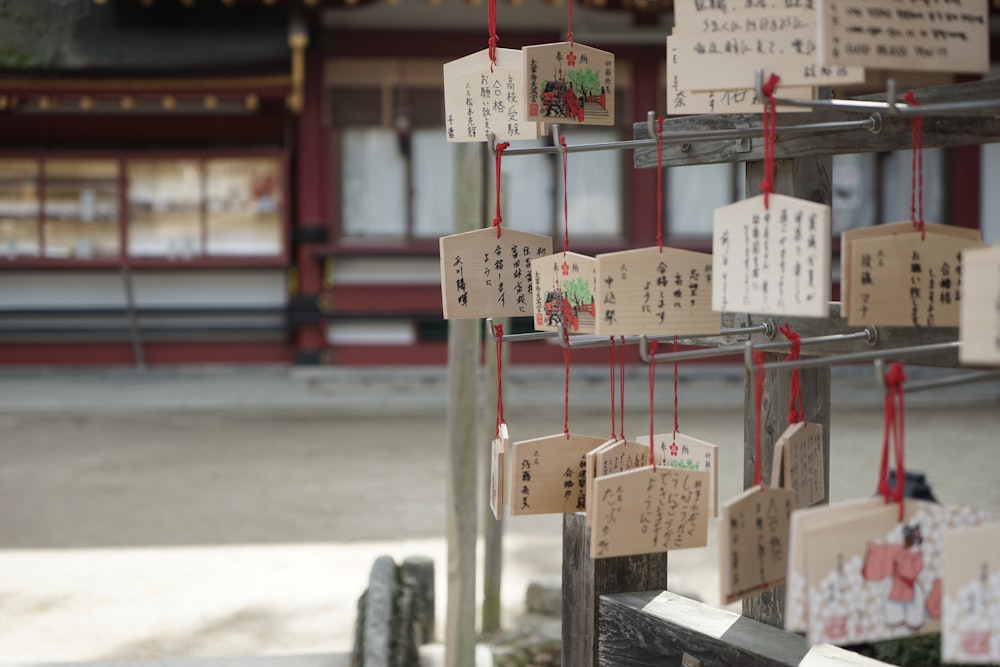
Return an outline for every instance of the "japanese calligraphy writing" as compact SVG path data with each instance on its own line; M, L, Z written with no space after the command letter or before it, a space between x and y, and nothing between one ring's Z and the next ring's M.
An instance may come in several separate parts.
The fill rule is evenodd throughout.
M782 3L780 8L772 7L776 3L753 2L728 2L724 3L677 3L674 43L681 58L682 67L678 73L680 87L687 90L725 90L745 88L753 84L755 68L780 75L782 86L813 86L860 82L864 80L863 68L819 64L817 42L817 11L812 2Z
M486 142L492 132L495 140L533 139L538 137L537 124L521 122L524 111L524 103L521 96L523 71L523 59L520 49L497 49L497 63L493 66L486 50L444 64L446 134L449 142Z
M700 333L717 330L720 324L719 315L711 309L712 279L712 257L707 254L668 248L654 247L597 255L596 333L607 336L652 333Z
M591 554L597 558L661 552L705 545L707 541L708 487L708 472L672 468L647 466L633 470L597 477L594 481L594 500L596 504L591 539Z
M561 433L556 435L513 443L514 483L519 492L520 501L511 504L511 514L516 515L556 513L570 513L584 511L587 504L585 455L604 442L603 438Z
M958 291L958 278L964 274L965 280L960 306L960 323L959 336L962 344L959 352L961 363L1000 364L1000 244L995 244L989 248L963 251L960 265L953 269L950 276L954 281L954 290ZM942 273L942 289L945 277Z
M713 517L717 516L718 494L718 450L717 446L680 433L675 434L671 433L654 434L654 449L657 465L666 465L670 467L684 469L710 472L708 491L709 501L709 516ZM648 455L649 435L643 435L636 438L636 442L647 449Z
M551 253L551 237L505 229L499 239L495 230L491 228L443 237L439 240L443 311L445 319L452 319L518 316L529 316L532 309L532 260Z
M785 196L771 194L769 209L764 209L762 195L715 210L713 234L713 265L717 278L712 298L712 307L719 312L735 310L796 316L822 317L827 315L831 289L830 263L831 259L831 212L828 206Z
M873 68L957 72L986 72L989 68L989 23L987 3L979 0L825 0L820 5L822 13L820 34L825 62L838 65L861 65Z
M788 563L789 523L792 506L792 491L784 489L754 487L724 504L719 518L720 584L723 599L728 603L784 582Z
M593 333L595 329L596 260L592 257L570 252L560 252L541 258L536 258L533 266L535 286L534 316L536 329L555 331L561 321L569 333Z
M613 125L615 112L615 77L614 54L575 42L559 42L524 47L524 79L527 85L526 120L534 122L550 122L598 125Z
M874 325L924 327L959 326L959 308L962 298L959 280L961 273L961 252L982 245L979 241L952 234L941 234L928 227L925 240L918 231L884 236L865 236L851 241L851 264L847 267L846 280L850 282L850 304L847 314L850 325Z
M776 442L771 481L772 486L793 490L792 509L798 509L812 506L825 498L825 469L823 453L823 430L821 424L800 422L789 426Z

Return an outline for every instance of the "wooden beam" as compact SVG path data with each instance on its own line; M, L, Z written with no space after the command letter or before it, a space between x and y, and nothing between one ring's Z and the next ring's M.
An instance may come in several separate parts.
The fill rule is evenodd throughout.
M653 665L682 665L694 667L789 667L807 664L811 667L876 667L886 664L840 648L827 645L809 647L804 638L727 611L709 606L668 592L650 591L602 596L600 602L598 665L610 667L649 667Z
M881 112L882 128L877 134L863 128L841 131L817 131L806 134L782 136L782 127L786 127L823 122L864 120L869 114L821 108L810 113L780 114L775 154L778 159L849 153L903 150L911 147L910 119ZM962 117L950 116L927 116L924 122L924 144L927 148L975 145L1000 142L1000 114ZM668 167L704 164L763 160L762 138L742 141L730 139L717 141L694 142L684 151L680 145L664 145L663 164ZM680 132L761 127L760 114L728 114L675 117L664 122L665 136ZM963 83L916 90L915 94L921 103L985 100L1000 100L1000 80ZM656 146L637 148L634 153L634 167L639 168L656 168ZM634 138L639 139L649 138L645 122L634 124ZM882 94L858 98L869 100L885 100Z

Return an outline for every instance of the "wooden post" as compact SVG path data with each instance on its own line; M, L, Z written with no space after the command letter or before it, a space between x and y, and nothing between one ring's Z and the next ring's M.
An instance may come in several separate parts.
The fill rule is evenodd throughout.
M477 520L477 454L481 437L477 437L477 383L481 321L472 319L449 320L448 359L448 437L449 459L448 484L448 580L445 643L445 667L467 667L475 663L476 617L475 592ZM483 167L482 144L460 143L455 145L456 154L455 221L456 232L470 231L481 227L483 216Z
M832 181L831 158L827 156L782 160L778 160L775 169L775 192L827 204L831 203ZM765 482L768 482L773 458L773 444L788 425L788 409L790 394L790 371L767 371L765 375L765 385L762 412L762 461ZM829 497L830 425L830 368L800 370L803 401L807 422L823 425L823 457L825 469L824 489ZM749 618L779 627L783 626L784 598L784 584L743 601L743 614ZM753 378L748 373L745 378L744 489L753 485L755 448L755 406L753 394ZM748 197L759 192L763 173L763 162L749 162L746 169L746 180ZM768 353L766 362L780 361L784 355Z
M586 525L585 514L564 514L563 526L562 623L562 665L587 667L597 664L599 599L601 595L639 591L665 590L667 586L667 553L601 559L592 559L590 552L590 530Z
M503 539L504 534L503 521L496 521L488 502L482 502L482 527L481 532L484 544L483 590L481 632L487 634L499 630L501 626L501 594ZM483 424L480 430L483 439L495 430L497 394L497 379L498 371L495 344L486 344L484 351L484 392L485 399ZM481 443L480 449L481 465L481 479L484 485L488 485L491 471L491 458L489 449L485 447L485 443ZM506 382L510 354L509 345L503 345L501 351L502 381ZM495 322L502 325L505 332L509 332L511 322L510 318L504 318Z

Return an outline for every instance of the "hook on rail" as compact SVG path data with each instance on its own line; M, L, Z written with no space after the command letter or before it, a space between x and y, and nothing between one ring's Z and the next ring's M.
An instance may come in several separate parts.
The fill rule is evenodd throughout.
M951 375L938 379L907 383L902 387L905 393L933 390L980 382L1000 380L1000 369L991 371L983 371L962 373ZM885 379L885 361L883 357L873 361L873 366L875 373L876 384L880 392L884 396L888 389ZM960 343L951 343L952 347L958 347Z
M876 327L868 325L864 329L854 332L804 338L800 341L803 346L843 341L864 339L870 347L875 347L879 340L879 333ZM790 347L790 341L781 341L755 344L750 340L743 345L744 365L748 373L752 373L756 370L753 361L753 351L772 350ZM763 365L765 370L770 370L824 366L837 357L828 357L823 359L811 359L786 362L778 362ZM841 357L847 357L852 355L841 355ZM859 355L868 353L856 353Z
M640 335L640 358L646 363L658 363L668 361L677 361L733 354L739 352L739 346L719 347L651 354L649 350L649 341L673 341L674 335ZM761 323L745 327L722 329L717 333L713 333L686 335L680 336L685 340L690 340L714 338L729 336L748 335L756 333L764 334L769 339L773 339L777 331L776 325L773 319L768 319Z

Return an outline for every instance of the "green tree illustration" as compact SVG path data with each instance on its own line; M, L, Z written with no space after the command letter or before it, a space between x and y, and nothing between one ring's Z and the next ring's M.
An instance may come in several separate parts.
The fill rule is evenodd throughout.
M599 74L594 69L589 68L585 69L576 69L568 71L566 75L567 80L571 83L575 92L579 95L585 92L592 94L599 94L601 86Z
M562 286L565 296L570 302L574 306L586 305L590 303L592 298L589 284L587 280L581 277L565 280Z

